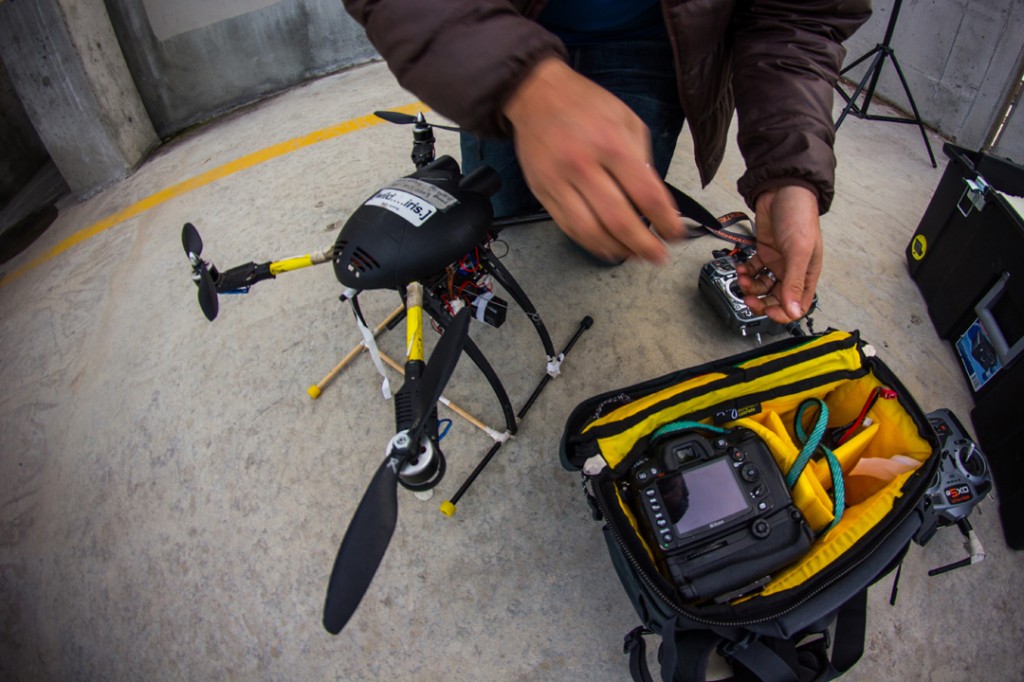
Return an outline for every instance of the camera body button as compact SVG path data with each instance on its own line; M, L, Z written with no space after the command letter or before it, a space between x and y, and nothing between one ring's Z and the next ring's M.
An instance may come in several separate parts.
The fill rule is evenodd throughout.
M754 536L760 539L763 539L769 536L771 532L771 525L765 519L761 518L754 521L751 526L751 531Z

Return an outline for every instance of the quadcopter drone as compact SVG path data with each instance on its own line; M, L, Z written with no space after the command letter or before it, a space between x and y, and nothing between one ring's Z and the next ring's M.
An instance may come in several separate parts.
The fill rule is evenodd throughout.
M397 524L397 489L400 485L417 493L433 489L445 474L445 460L439 445L437 403L463 351L484 375L500 403L505 423L505 433L488 430L495 442L453 497L441 506L450 517L457 502L502 445L517 432L517 419L522 419L549 380L558 376L562 360L593 320L587 316L561 353L556 353L548 331L529 298L490 247L500 229L511 224L550 219L544 214L495 222L489 198L501 188L499 175L487 165L465 176L453 157L435 157L433 128L459 131L452 127L429 124L422 113L412 116L395 112L376 112L377 116L395 124L414 124L412 160L417 170L375 191L348 219L330 248L291 258L261 263L250 262L222 271L202 257L203 243L196 226L184 224L181 241L191 267L201 310L211 322L219 313L219 294L247 292L254 284L294 270L331 261L337 279L345 288L340 300L350 303L365 346L383 376L384 370L373 338L405 317L407 334L405 381L394 397L396 433L387 445L385 458L371 480L344 536L329 581L322 623L331 634L339 634L357 608L383 558ZM507 292L532 322L546 354L545 374L517 415L498 375L469 335L471 317L498 328L504 323L507 303L494 293L495 282ZM396 290L404 303L374 331L369 329L359 305L359 293L370 290ZM442 334L427 362L423 357L423 316L425 312ZM313 386L309 395L316 398L320 388Z

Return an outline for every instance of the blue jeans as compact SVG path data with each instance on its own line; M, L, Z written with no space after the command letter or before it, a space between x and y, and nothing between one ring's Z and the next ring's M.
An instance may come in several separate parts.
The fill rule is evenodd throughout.
M653 148L654 166L663 179L666 175L683 125L684 115L679 102L673 56L668 37L657 39L642 39L568 48L570 66L618 97L633 110L650 129ZM515 154L513 140L483 140L465 133L461 137L463 172L468 173L482 164L491 165L502 178L502 190L491 199L497 218L535 213L542 208L528 188Z

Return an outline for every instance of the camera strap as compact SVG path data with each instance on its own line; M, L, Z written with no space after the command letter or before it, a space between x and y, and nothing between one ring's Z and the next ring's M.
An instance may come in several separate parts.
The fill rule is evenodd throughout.
M794 424L794 432L802 448L800 453L785 478L787 485L792 489L814 454L820 451L826 459L832 481L833 519L819 534L826 533L839 523L845 510L845 488L842 467L832 450L824 444L823 440L828 422L828 408L823 400L814 398L803 401L798 407ZM819 410L812 423L811 434L805 433L803 416L806 409L815 407Z
M675 201L682 215L698 223L696 227L687 225L687 236L691 238L701 237L710 234L728 242L742 246L756 246L756 238L753 220L746 214L742 212L732 212L717 218L696 200L669 183L664 183ZM750 228L747 234L730 231L726 229L740 223L746 223Z

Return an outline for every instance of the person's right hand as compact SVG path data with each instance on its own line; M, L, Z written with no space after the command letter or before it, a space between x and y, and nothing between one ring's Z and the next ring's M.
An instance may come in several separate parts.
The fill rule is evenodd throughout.
M527 184L555 221L572 240L596 256L609 261L635 256L660 264L667 262L667 249L639 217L645 216L665 241L684 239L685 229L668 190L651 164L650 130L621 100L573 70L554 56L539 63L515 91L503 111L513 126L516 151Z

